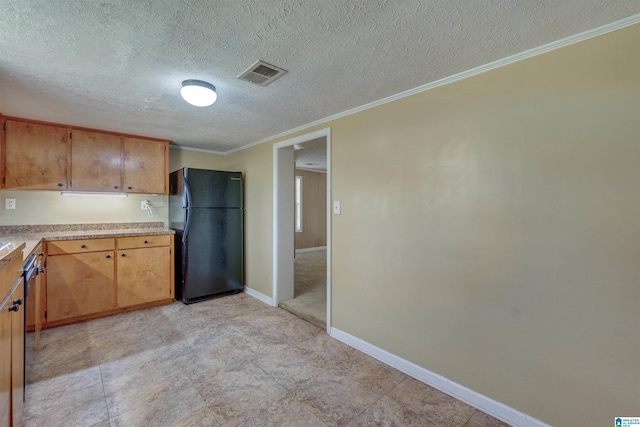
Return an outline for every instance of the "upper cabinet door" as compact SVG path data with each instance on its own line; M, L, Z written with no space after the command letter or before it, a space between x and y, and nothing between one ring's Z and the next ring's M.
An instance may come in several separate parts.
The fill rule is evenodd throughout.
M6 119L6 149L5 153L6 163L5 175L7 189L50 190L67 190L67 162L68 142L67 131L65 127L17 121Z
M122 137L118 135L89 131L72 129L71 145L71 175L70 190L77 191L116 192L122 192L121 176L122 172Z
M123 137L123 191L129 193L160 194L167 194L168 190L167 179L168 181L167 142L131 137Z

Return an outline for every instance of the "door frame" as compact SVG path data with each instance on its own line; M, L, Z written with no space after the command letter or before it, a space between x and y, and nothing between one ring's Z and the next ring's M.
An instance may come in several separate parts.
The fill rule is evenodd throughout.
M299 144L322 137L326 138L327 174L327 190L326 194L327 202L327 234L326 238L327 248L327 334L331 328L331 193L331 128L325 128L317 131L279 142L273 145L273 264L272 291L274 307L284 300L293 298L294 273L293 269L294 250L294 197L295 165L293 161L293 145Z

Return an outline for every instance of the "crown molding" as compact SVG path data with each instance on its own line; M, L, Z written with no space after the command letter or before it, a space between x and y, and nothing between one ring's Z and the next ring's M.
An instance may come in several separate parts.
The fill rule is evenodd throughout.
M172 149L190 151L200 152L219 155L225 155L229 153L227 152L195 148L184 146L180 146L172 144L170 144L168 148Z

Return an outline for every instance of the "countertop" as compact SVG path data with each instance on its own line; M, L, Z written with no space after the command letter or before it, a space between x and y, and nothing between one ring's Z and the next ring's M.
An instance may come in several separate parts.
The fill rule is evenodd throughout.
M15 257L14 253L18 250L21 250L25 248L24 241L9 241L0 239L0 242L2 242L2 245L0 245L0 270L2 270L7 263L9 261ZM4 245L4 243L9 243L8 245Z
M88 224L43 225L25 226L0 226L0 241L13 243L14 247L24 242L23 256L25 260L42 241L52 241L114 237L125 237L153 235L175 234L173 230L164 228L162 222L149 222L147 223L122 223ZM0 251L0 261L4 252Z

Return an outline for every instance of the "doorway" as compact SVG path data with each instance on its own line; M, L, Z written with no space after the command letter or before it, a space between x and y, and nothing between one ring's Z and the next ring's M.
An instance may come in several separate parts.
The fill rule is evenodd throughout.
M273 303L277 306L283 303L285 310L294 307L291 311L305 319L305 311L296 313L297 309L311 308L316 313L315 318L325 318L327 332L330 332L331 320L331 217L330 213L331 177L330 152L330 127L318 131L274 144L273 169L273 204L274 208L273 231ZM299 251L295 259L296 224L300 230L300 209L296 210L296 156L299 161L297 166L306 169L315 169L325 177L326 187L321 186L324 215L318 222L326 225L326 237L314 240L325 245L310 246L307 241L305 250ZM312 278L315 283L310 283L309 279L313 274L312 267L317 272L318 268L323 269L325 274L317 274ZM317 160L320 154L325 162L308 162L310 152ZM320 305L324 306L324 316L316 316ZM326 278L325 283L318 283L318 276ZM296 275L296 266L301 274ZM304 180L302 180L302 191L304 191ZM320 291L325 295L317 295ZM296 278L298 280L296 292Z

